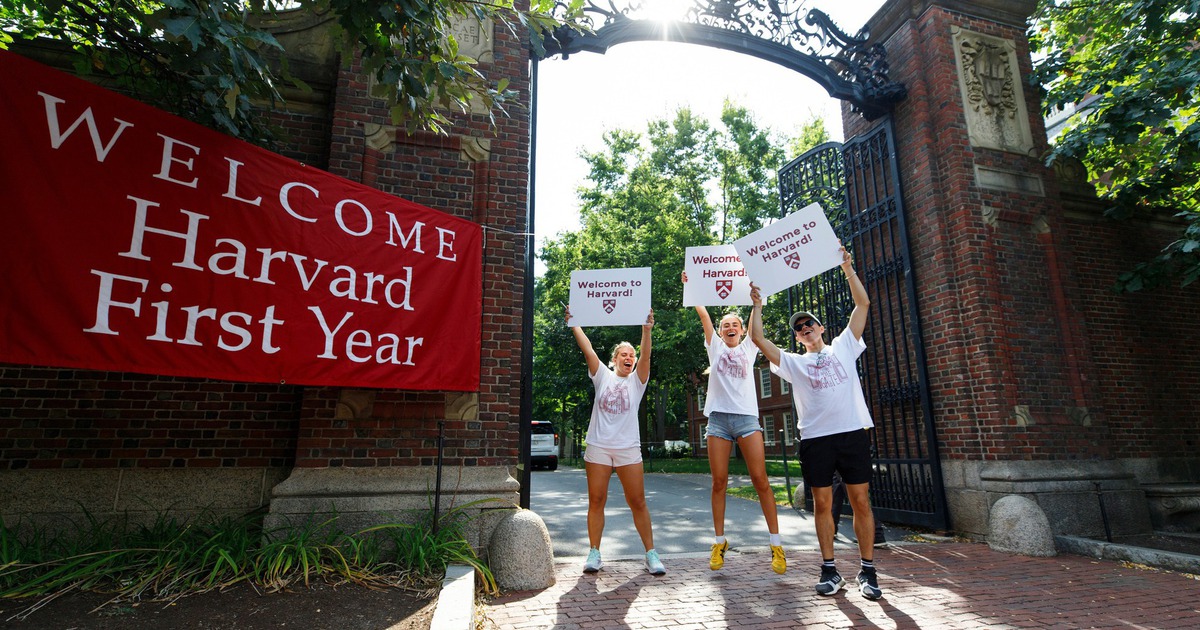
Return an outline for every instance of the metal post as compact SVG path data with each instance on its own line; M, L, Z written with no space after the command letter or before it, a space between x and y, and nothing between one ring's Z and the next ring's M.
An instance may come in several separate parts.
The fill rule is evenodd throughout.
M785 483L789 504L792 504L792 490L789 467L786 448L786 429L779 429L779 438L780 450L784 466L785 478Z
M1108 519L1100 482L1093 482L1097 496L1102 520L1105 532L1107 542L1113 542L1112 534L1109 519Z
M535 175L536 165L538 78L538 59L532 58L530 64L530 136L524 266L523 307L522 318L521 378L518 441L519 506L526 509L530 507L531 460L532 394L534 329L534 275L536 242L535 233Z
M438 421L437 455L436 472L434 506L432 518L432 531L436 535L438 531L440 508L440 501L442 485L443 458L445 438L444 439L445 421Z

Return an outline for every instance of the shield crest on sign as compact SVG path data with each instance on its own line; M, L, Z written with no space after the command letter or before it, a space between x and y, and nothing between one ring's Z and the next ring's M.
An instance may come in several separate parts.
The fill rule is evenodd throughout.
M611 314L615 309L617 301L614 299L604 299L602 305L606 313Z
M733 280L716 280L715 287L716 285L716 292L721 299L727 299L732 291L733 285Z
M784 257L784 262L794 269L799 268L800 264L800 257L798 253L793 252L788 254Z

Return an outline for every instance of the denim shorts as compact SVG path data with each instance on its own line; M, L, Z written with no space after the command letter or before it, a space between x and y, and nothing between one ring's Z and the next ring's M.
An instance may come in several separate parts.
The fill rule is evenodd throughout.
M732 442L739 438L745 437L762 430L757 416L719 412L715 411L710 414L706 430L706 437L714 437L724 439Z
M641 447L635 447L620 449L613 449L589 445L585 449L584 458L585 462L614 467L614 468L628 465L642 463Z

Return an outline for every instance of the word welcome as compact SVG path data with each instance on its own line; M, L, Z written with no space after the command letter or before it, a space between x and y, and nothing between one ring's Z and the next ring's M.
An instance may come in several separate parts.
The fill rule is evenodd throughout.
M752 256L760 256L762 260L767 261L797 249L802 245L812 241L812 236L804 233L818 225L814 222L807 222L800 227L768 240L759 245L749 247L746 251Z
M477 225L317 170L195 125L0 50L0 122L17 149L0 156L0 173L12 207L0 220L1 256L6 266L36 264L34 277L0 280L0 299L19 306L0 335L0 360L229 379L468 391L478 387L482 237ZM61 288L49 296L37 286L48 284ZM36 339L19 345L3 339Z

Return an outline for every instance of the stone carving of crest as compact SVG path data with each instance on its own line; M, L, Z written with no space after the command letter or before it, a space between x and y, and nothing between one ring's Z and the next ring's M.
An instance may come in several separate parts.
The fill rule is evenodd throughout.
M964 72L963 79L967 87L967 100L970 106L989 115L998 113L1014 118L1017 110L1013 87L1015 73L1009 62L1007 51L1001 46L994 43L981 40L963 39L957 54L961 55Z
M1035 154L1030 124L1016 53L1016 46L1012 41L966 30L958 27L951 27L964 111L971 145L1027 155Z

